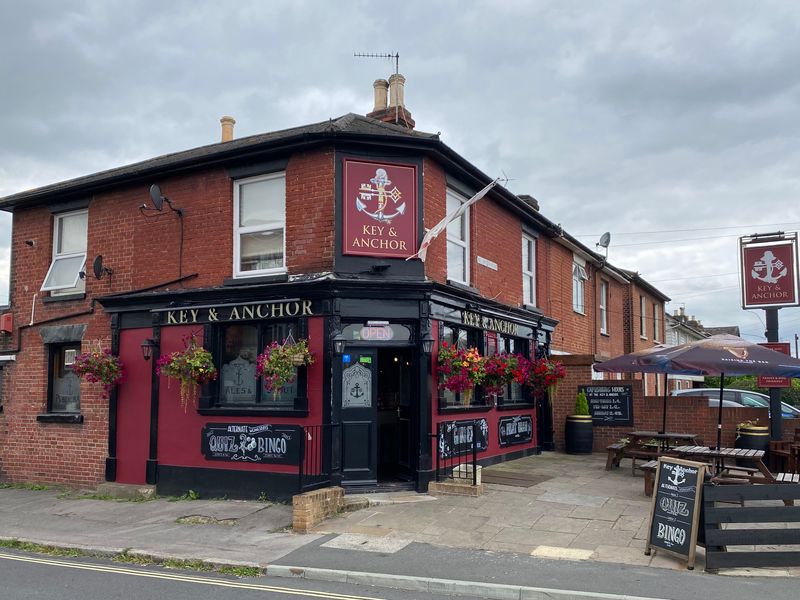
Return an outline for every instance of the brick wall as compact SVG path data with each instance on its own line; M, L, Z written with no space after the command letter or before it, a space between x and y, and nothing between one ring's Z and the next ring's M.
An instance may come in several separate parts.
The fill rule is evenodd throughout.
M44 303L47 294L39 291L52 258L53 216L48 208L17 209L13 215L12 258L10 293L15 326L54 320L50 325L87 324L81 350L110 347L110 322L100 306L93 303L93 297L134 290L178 278L179 274L198 273L198 277L170 287L217 287L233 274L233 184L225 169L216 168L159 179L157 183L175 207L183 209L184 238L181 262L180 219L173 211L141 214L139 207L149 200L149 182L122 186L90 197L88 216L86 296L82 299ZM108 401L101 398L101 387L83 381L81 385L82 424L39 423L35 417L47 411L48 353L35 326L24 328L16 363L6 368L3 412L0 416L0 477L12 481L47 482L92 487L103 480L108 440ZM334 244L334 164L332 147L291 156L286 169L287 267L290 273L329 271L333 268ZM114 273L97 281L91 274L91 264L95 255L102 255L105 263ZM17 331L3 339L5 349L13 349L17 340ZM24 240L36 240L31 247Z
M718 407L709 407L707 398L681 396L667 398L667 430L698 434L698 445L716 445ZM603 451L608 445L617 441L630 431L639 430L661 430L663 415L663 397L642 395L642 382L638 380L625 381L633 386L633 407L634 425L630 427L614 427L594 425L593 429L594 451ZM591 380L591 356L559 356L567 368L567 376L559 384L553 402L554 438L558 449L564 449L564 429L566 417L573 413L578 386L598 384ZM768 409L743 408L723 408L723 427L722 446L734 447L736 425L742 421L758 419L760 423L768 423ZM795 424L792 420L784 420L783 439L793 439L795 429L800 430L800 423Z
M293 528L295 532L305 533L324 520L340 512L344 505L344 490L340 487L330 487L293 496Z

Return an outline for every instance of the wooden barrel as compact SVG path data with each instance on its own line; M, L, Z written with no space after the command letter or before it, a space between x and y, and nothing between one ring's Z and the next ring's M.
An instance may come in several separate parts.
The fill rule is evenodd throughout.
M747 449L763 450L765 453L763 460L766 465L767 455L770 437L769 432L769 427L765 426L751 425L737 427L737 436L735 442L735 447ZM754 467L753 461L744 459L737 459L737 466Z
M592 452L593 446L593 440L592 419L591 415L571 415L566 417L565 430L565 451L570 454L588 454Z

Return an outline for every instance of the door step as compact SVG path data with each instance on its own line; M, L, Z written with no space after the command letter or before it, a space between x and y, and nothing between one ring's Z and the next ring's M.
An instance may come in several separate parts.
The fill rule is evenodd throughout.
M381 493L405 491L415 491L415 486L414 482L396 481L398 482L380 482L376 484L371 484L367 485L363 484L347 485L346 483L342 485L346 495L351 494L360 494Z

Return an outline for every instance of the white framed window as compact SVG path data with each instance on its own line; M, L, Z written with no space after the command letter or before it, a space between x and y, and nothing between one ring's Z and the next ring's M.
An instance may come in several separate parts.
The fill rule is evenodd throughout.
M572 272L573 310L578 313L585 314L585 281L588 280L588 276L584 267L577 263L573 263Z
M640 296L640 337L643 339L647 339L646 316L646 300L644 296Z
M536 306L536 239L532 236L523 234L522 239L522 270L523 292L523 303L527 305Z
M660 341L660 320L659 307L658 303L653 303L652 307L653 311L653 341Z
M85 280L80 277L85 265L87 249L88 215L88 210L81 210L54 215L53 258L42 285L41 290L51 292L51 295L63 295L77 293L82 293L85 289Z
M239 180L234 183L234 277L246 277L282 273L286 271L285 254L285 172L271 174Z
M608 333L608 283L605 281L601 281L600 287L599 310L600 332L607 335Z
M469 211L467 210L464 214L447 224L447 279L469 286ZM446 210L448 215L456 211L466 199L449 188L446 195Z

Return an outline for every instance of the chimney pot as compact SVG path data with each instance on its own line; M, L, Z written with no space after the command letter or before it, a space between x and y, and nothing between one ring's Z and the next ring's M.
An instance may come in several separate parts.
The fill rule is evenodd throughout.
M389 77L390 101L390 107L404 107L404 84L406 80L404 76L400 74L394 74Z
M234 129L235 119L230 116L224 116L220 118L221 128L221 142L225 142L232 141L234 136Z
M374 105L373 112L386 109L388 105L388 98L389 82L384 79L378 79L373 82L374 94Z

